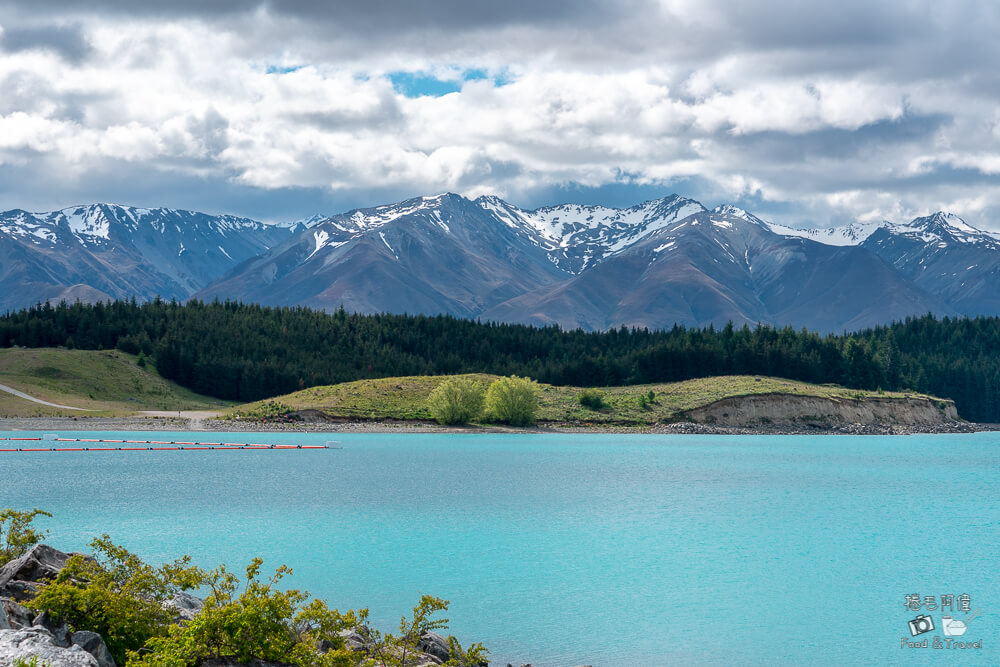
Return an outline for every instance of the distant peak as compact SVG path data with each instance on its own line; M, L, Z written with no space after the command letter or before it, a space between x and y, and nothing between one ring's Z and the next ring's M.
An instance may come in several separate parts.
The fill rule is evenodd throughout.
M769 226L763 220L743 209L733 205L728 204L718 206L711 211L712 213L725 216L739 218L765 227Z
M929 215L916 218L905 226L914 229L921 229L930 231L937 230L954 235L973 235L978 236L985 235L985 232L970 225L957 215L943 211L939 211Z

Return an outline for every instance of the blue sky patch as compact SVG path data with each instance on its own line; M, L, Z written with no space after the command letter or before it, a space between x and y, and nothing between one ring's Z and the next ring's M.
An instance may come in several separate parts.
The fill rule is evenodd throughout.
M285 74L293 72L303 68L303 65L290 66L286 66L268 65L265 70L266 74Z
M427 96L440 97L455 92L460 92L463 82L478 80L492 80L495 86L506 85L509 81L509 77L504 73L491 77L486 70L478 69L465 69L454 79L440 79L431 74L424 72L392 72L387 75L395 90L404 96L413 98Z

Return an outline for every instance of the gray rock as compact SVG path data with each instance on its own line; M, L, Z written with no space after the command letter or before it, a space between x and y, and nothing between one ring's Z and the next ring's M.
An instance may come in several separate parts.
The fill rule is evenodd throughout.
M12 598L19 601L27 600L34 596L41 584L55 578L71 556L78 555L59 551L47 545L41 544L35 546L25 554L0 568L0 596Z
M177 592L171 599L164 602L163 605L166 609L173 611L176 620L180 622L187 622L193 620L201 611L204 605L204 601L193 595L186 592Z
M339 631L338 635L344 639L346 648L355 651L360 651L365 649L369 642L365 631L354 628L348 628L343 630ZM320 647L323 652L331 650L334 645L330 642L326 642Z
M0 587L0 595L19 601L26 601L35 597L39 591L41 584L35 582L19 581L12 581Z
M57 623L51 617L46 610L36 616L32 622L32 626L44 628L52 634L54 643L58 646L66 648L72 645L69 628L65 622Z
M32 626L32 616L30 611L13 600L9 598L4 598L0 597L0 629L20 629Z
M51 634L42 627L13 630L0 630L0 667L11 667L16 659L30 660L33 656L37 658L39 663L44 663L50 667L98 667L97 659L79 646L61 647L56 645Z
M103 638L100 634L89 631L78 631L72 633L72 643L82 648L94 657L97 661L98 667L116 667L116 664Z
M35 546L24 555L6 564L0 571L0 587L14 580L37 582L54 578L65 565L71 555L57 550L43 544Z
M447 639L437 633L427 632L422 635L418 642L418 649L424 653L434 657L443 662L445 662L450 659L450 651Z

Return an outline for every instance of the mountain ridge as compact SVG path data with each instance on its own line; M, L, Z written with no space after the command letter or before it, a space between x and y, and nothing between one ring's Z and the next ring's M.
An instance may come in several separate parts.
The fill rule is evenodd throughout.
M955 215L940 212L905 223L859 223L827 230L802 230L770 223L735 205L723 204L712 209L676 193L623 208L570 204L523 209L492 195L469 199L451 192L274 225L236 216L212 216L187 210L95 204L36 214L17 209L0 213L0 285L8 287L7 309L52 299L168 298L237 299L272 305L305 305L330 311L342 306L358 312L415 312L598 329L627 325L653 328L726 322L788 324L830 331L874 325L912 314L982 314L1000 312L1000 262L1000 236L974 228Z

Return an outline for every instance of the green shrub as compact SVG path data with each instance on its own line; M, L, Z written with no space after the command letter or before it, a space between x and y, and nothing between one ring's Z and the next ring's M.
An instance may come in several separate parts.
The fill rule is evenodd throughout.
M532 425L537 419L539 389L537 382L530 379L512 376L508 378L501 378L493 382L487 390L485 401L487 414L494 421L519 426Z
M255 558L246 569L246 579L241 588L239 578L222 566L206 574L205 583L211 590L200 613L184 626L171 626L167 635L150 639L142 652L129 652L128 667L189 667L212 658L232 658L245 665L255 660L299 665L303 667L335 667L359 664L363 656L347 649L343 638L338 634L342 629L360 627L367 619L367 611L342 613L329 609L323 600L309 599L308 593L293 589L284 591L276 590L276 584L291 571L287 566L280 566L269 580L263 581L259 578L261 559ZM321 642L328 651L320 652Z
M470 378L462 377L450 377L440 384L433 390L428 399L428 407L435 420L442 424L464 424L474 420L480 416L484 401L484 388L482 384Z
M446 629L449 619L435 619L435 614L448 609L449 602L440 598L427 595L423 595L419 604L413 608L413 613L410 619L403 617L400 622L398 637L391 634L383 635L377 631L371 632L372 646L370 653L375 660L375 665L390 665L394 667L408 667L415 663L415 658L419 653L419 640L424 633ZM447 637L451 655L449 660L443 664L447 667L478 667L482 664L487 664L488 650L479 643L471 645L468 649L464 649L454 636Z
M162 605L178 591L196 588L204 578L204 572L191 565L187 556L157 569L148 565L122 547L112 543L107 534L90 542L96 558L88 559L78 555L71 557L54 581L43 587L39 594L26 605L38 611L46 611L58 621L65 621L73 631L88 630L101 634L117 664L124 665L127 652L139 650L150 638L165 634L167 625L173 620L172 613Z
M38 516L52 517L50 513L37 509L23 512L8 508L0 511L0 566L26 553L29 549L43 540L48 532L33 529L32 522Z
M592 410L600 410L607 406L606 405L603 392L596 389L586 389L578 395L578 400L579 404Z
M656 396L655 391L651 390L648 391L647 398L649 403L654 403L655 401Z
M640 409L645 410L649 409L647 394L640 394L638 398L638 404Z

